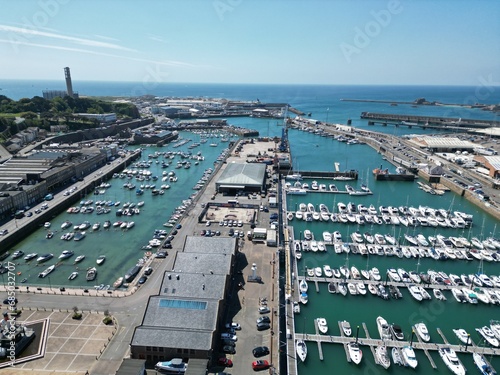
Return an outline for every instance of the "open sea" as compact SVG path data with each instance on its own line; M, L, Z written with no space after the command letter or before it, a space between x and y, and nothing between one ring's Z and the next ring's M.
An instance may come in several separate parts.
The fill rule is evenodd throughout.
M431 107L349 102L339 100L343 98L410 101L420 98L447 103L500 103L500 88L442 86L347 86L187 84L159 84L147 93L159 96L192 97L209 97L287 103L318 120L344 124L350 118L354 127L368 128L367 122L358 117L365 111L498 120L498 116L491 112L453 106ZM373 195L356 197L338 194L312 194L288 197L288 209L294 212L300 203L326 204L330 211L335 210L338 202L380 206L421 205L467 212L474 215L474 224L470 230L417 228L416 233L487 237L491 235L499 236L496 220L458 195L448 192L441 196L432 196L417 188L416 183L375 181L371 172L375 167L394 168L370 147L365 145L350 145L290 128L289 137L295 170L332 171L336 162L340 164L340 170L357 169L361 179L353 184L355 188L364 183L373 191ZM91 191L84 199L146 202L140 215L132 217L136 226L128 231L114 229L93 233L90 229L84 241L62 241L57 234L50 241L45 238L46 229L41 228L11 250L21 249L26 253L49 249L56 258L65 249L75 250L76 255L85 254L88 258L79 266L82 270L95 263L96 256L106 254L108 259L100 268L96 284L110 284L132 266L145 252L140 248L152 238L154 229L160 229L175 208L193 192L192 188L226 146L220 141L217 147L209 147L210 141L191 151L201 151L206 160L188 170L175 169L179 178L164 195L154 197L146 191L142 197L137 197L134 190L127 190L122 187L124 180L110 179L111 186L104 195L95 196ZM500 320L500 306L458 304L450 292L445 292L447 302L432 300L418 303L403 289L403 299L384 301L371 295L345 297L329 294L325 283L317 294L310 284L309 302L295 319L296 332L314 333L314 318L325 317L329 325L329 334L339 335L338 320L349 320L354 331L360 325L360 337L365 337L361 324L365 322L372 338L378 336L375 320L380 314L390 323L399 324L409 338L412 324L423 321L428 325L432 342L443 342L435 329L440 328L451 343L459 343L451 329L465 328L474 342L484 346L474 328L489 324L490 319ZM413 370L392 365L387 371L375 364L370 349L363 347L363 359L360 367L347 363L343 346L334 344L323 344L324 361L320 361L316 344L311 342L308 346L307 362L299 364L299 374L411 374L450 373L435 351L431 354L439 370L433 370L426 356L417 350L418 368ZM458 274L478 272L479 261L471 261L422 259L418 265L417 259L371 256L367 258L358 254L338 255L330 248L324 253L305 253L299 264L299 274L308 268L329 264L333 268L349 263L360 269L377 266L383 274L388 267L423 271L430 269ZM44 280L35 276L53 262L40 266L27 264L20 258L18 279L28 278L27 284L86 285L83 271L75 281L68 282L67 278L75 267L70 259ZM130 96L141 91L141 83L85 82L73 81L73 88L83 96ZM15 99L40 95L44 89L64 89L64 81L18 81L0 80L0 94ZM262 136L281 136L283 121L274 119L230 118L228 123L258 130ZM358 228L353 225L318 222L308 223L291 221L296 236L308 228L320 239L323 231L340 231L344 238ZM52 228L61 232L60 226L66 219L73 222L115 220L115 216L74 214L66 213L52 219ZM369 126L372 130L398 135L436 132L417 128ZM364 227L360 231L370 231L402 237L407 229L389 226ZM187 151L188 144L175 150L170 144L161 148L151 147L145 150L142 160L155 151ZM472 356L459 354L470 374L479 373L472 362ZM486 274L500 274L499 264L485 262L483 266ZM197 143L199 136L183 131L181 136ZM161 178L162 168L154 163L149 170ZM500 358L492 358L493 366L500 370ZM338 188L343 191L344 181L334 181ZM328 185L333 181L321 180Z

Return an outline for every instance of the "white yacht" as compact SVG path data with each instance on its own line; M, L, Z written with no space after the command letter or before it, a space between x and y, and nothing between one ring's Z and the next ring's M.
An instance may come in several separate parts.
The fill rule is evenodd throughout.
M423 300L423 297L421 293L421 288L415 285L411 284L409 285L408 286L408 290L414 299L420 302L421 301Z
M302 279L299 284L300 293L301 292L307 292L308 290L308 285L305 279Z
M385 319L380 316L376 319L378 331L381 339L384 340L391 340L392 338L389 325Z
M377 346L375 349L376 360L377 363L386 369L390 367L391 362L387 351L387 347L385 346Z
M481 374L486 375L496 375L496 373L493 369L488 363L482 354L477 353L473 353L473 358L474 362L481 373Z
M344 335L350 337L352 334L352 330L349 322L345 320L341 322L342 332L343 330Z
M415 355L415 353L412 346L404 346L401 350L401 351L405 365L406 365L412 368L416 368L418 364L418 361Z
M328 243L332 242L332 234L330 232L326 231L325 230L322 234L324 242Z
M500 340L500 321L492 320L490 322L490 327L494 334L495 334L496 338Z
M301 340L297 340L296 345L296 351L297 355L302 362L304 362L307 356L307 347L305 341Z
M318 328L321 333L326 334L328 330L328 326L327 322L325 318L317 318L316 320Z
M458 358L455 352L452 348L448 347L440 347L439 350L439 354L446 365L455 375L465 375L466 371L465 367L463 365Z
M470 337L470 335L463 329L453 329L453 331L460 341L465 344L471 344Z
M499 345L499 341L495 336L495 335L491 329L487 326L484 326L480 328L476 328L476 331L481 334L481 335L486 341L490 345L494 347L498 347Z
M356 342L349 342L351 343L347 344L349 356L352 362L356 364L360 363L362 359L362 352L359 346Z
M333 278L333 272L330 266L329 265L325 265L323 266L323 270L325 277L331 278L332 276Z
M418 323L414 325L414 327L415 331L424 342L429 342L430 340L430 335L426 326L425 323L421 322L423 323Z

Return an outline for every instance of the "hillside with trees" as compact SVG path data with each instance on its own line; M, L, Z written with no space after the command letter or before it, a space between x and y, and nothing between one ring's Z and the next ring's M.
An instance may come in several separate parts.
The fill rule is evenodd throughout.
M130 103L117 103L89 98L72 98L68 96L61 98L55 98L50 101L38 96L31 98L24 98L16 101L0 94L0 134L9 129L10 136L27 127L33 126L49 130L51 125L67 125L71 131L95 127L99 126L99 122L92 119L84 119L75 115L79 113L101 114L106 113L116 113L117 117L124 120L135 119L141 117L136 106ZM22 126L14 121L17 116L25 119Z

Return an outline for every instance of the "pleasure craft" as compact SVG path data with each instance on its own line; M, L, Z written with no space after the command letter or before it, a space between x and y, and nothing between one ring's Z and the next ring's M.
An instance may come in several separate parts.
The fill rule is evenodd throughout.
M356 342L349 342L351 343L347 344L349 356L352 362L356 364L360 363L362 359L362 352L359 346Z
M29 261L37 257L39 255L36 253L29 253L31 254L27 254L24 258L25 261Z
M367 291L364 283L363 282L359 282L355 284L357 291L359 295L366 295Z
M340 282L338 285L338 290L341 295L346 296L347 292L347 283L343 282Z
M390 327L390 329L391 333L395 340L402 341L404 340L404 333L402 329L399 325L395 324L391 324Z
M487 326L484 326L480 328L476 328L476 331L481 334L481 335L490 346L497 347L499 346L499 341L495 336L495 335L491 329Z
M383 317L379 316L376 320L378 331L381 339L384 340L391 340L392 338L391 331L390 333L390 328L387 322Z
M335 242L342 242L342 236L340 232L339 231L335 231L334 233L333 231L333 238Z
M65 259L69 258L74 255L74 251L68 250L64 250L60 255L58 258L62 260Z
M299 289L301 293L303 292L307 292L308 290L308 285L305 279L302 279L299 284Z
M378 294L378 290L376 286L373 284L368 284L368 288L369 292L373 295L377 295Z
M425 323L421 322L423 323L418 323L414 325L414 329L415 331L424 342L429 342L430 340L430 335L426 326Z
M402 354L399 348L395 347L393 347L391 351L391 355L394 363L400 366L405 365L404 360L403 362Z
M354 266L352 266L350 270L352 280L353 279L360 279L360 273L358 269Z
M329 243L333 242L332 241L332 234L330 232L326 231L324 231L322 235L323 237L324 242Z
M297 355L302 362L304 362L307 356L307 347L305 341L301 340L297 340L296 345L296 351Z
M325 277L331 278L332 276L333 278L333 272L330 266L329 265L325 265L323 266L323 270Z
M325 318L317 318L316 321L318 328L318 329L320 332L321 333L326 334L328 330L328 327L327 322Z
M315 267L314 270L314 275L319 278L320 277L322 277L322 268L320 267Z
M391 362L387 351L387 347L385 346L377 346L375 349L376 362L387 370L390 366Z
M370 270L370 276L372 280L376 281L380 281L381 279L381 277L378 268L374 267Z
M401 282L401 278L396 270L397 269L391 268L387 270L387 274L390 279L395 282Z
M349 322L345 320L340 323L341 325L342 330L345 336L346 336L350 337L352 334L352 330Z
M473 353L473 358L474 362L481 373L481 374L486 375L496 375L496 371L490 366L483 355L478 353Z
M101 255L97 258L96 262L98 265L102 265L105 261L106 260L106 256L105 255Z
M51 259L52 257L53 259L53 254L47 253L42 255L37 258L37 262L40 263L45 262Z
M462 343L470 345L471 344L470 335L463 329L453 329L453 331L457 337Z
M366 231L363 235L363 236L368 243L373 244L375 242L375 238L374 237L371 233L367 232Z
M356 286L354 283L348 283L347 287L350 294L353 295L357 295L358 293Z
M309 229L305 229L307 230L304 230L304 236L305 240L312 240L313 236L312 237L312 233Z
M94 267L88 269L86 275L86 279L87 281L91 281L95 280L95 279L97 275L97 269Z
M77 277L79 273L76 271L73 272L69 275L68 280L73 280Z
M446 365L455 375L465 375L466 371L465 367L462 364L458 358L455 352L452 348L448 347L442 347L437 350L439 350L439 354Z
M434 290L433 288L433 293L435 298L439 300L445 301L447 300L443 293L440 289L435 288Z
M84 260L85 259L85 255L80 255L76 257L75 262L76 263L78 263Z
M404 363L408 366L414 369L418 366L418 361L415 355L415 353L412 347L410 346L404 346L401 350L402 355Z
M301 292L300 296L299 299L300 297L300 302L303 304L307 304L308 302L308 296L306 292Z
M44 278L48 275L55 269L55 265L52 265L40 273L38 275L39 278Z
M494 334L496 338L500 340L500 321L495 320L491 320L490 323L490 327Z

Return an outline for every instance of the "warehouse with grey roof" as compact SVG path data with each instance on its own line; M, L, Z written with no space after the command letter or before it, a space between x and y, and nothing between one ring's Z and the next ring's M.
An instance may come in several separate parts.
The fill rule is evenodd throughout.
M239 191L254 192L259 192L265 189L266 169L266 165L261 163L229 163L216 182L216 191L220 193L227 193L232 194Z
M131 358L144 359L151 364L176 357L187 359L208 359L210 355L210 348L214 347L218 338L215 333L222 322L233 269L237 243L236 238L187 236L183 250L178 252L171 270L165 272L158 295L149 298L142 324L135 329L131 343Z

